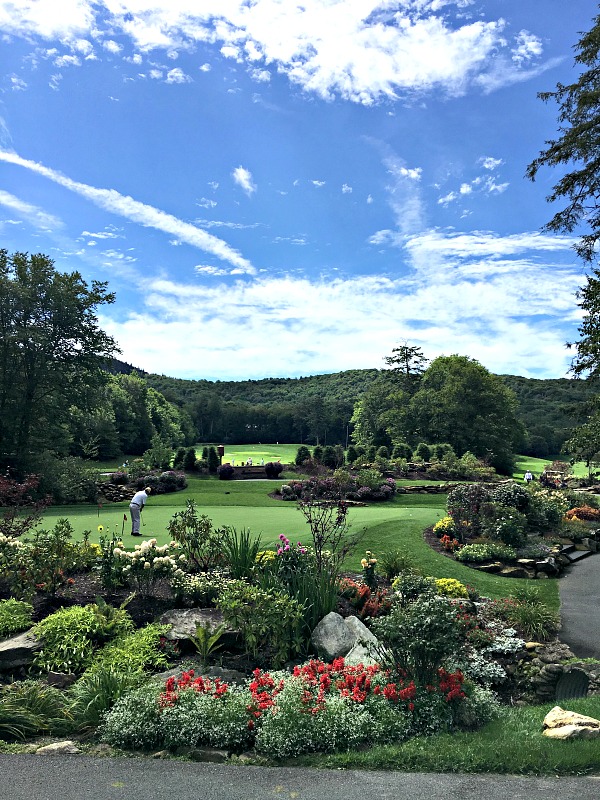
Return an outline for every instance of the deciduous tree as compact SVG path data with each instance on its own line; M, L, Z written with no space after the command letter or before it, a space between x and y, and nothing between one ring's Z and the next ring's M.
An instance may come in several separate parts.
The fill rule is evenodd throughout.
M85 409L94 407L97 393L109 377L103 368L118 349L114 340L99 327L96 312L98 306L112 303L114 299L105 282L93 281L90 289L78 272L64 273L55 270L52 260L43 254L9 253L4 248L0 253L0 461L15 466L25 465L39 449L66 450L69 437L69 412L72 405Z

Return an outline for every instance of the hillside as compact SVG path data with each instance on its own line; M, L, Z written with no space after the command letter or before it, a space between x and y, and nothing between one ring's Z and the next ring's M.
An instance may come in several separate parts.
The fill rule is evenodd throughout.
M163 393L168 400L187 410L197 426L201 440L209 441L238 442L266 441L297 442L345 443L351 430L349 423L355 403L370 384L384 370L366 369L296 378L268 378L259 380L229 381L188 380L153 374L144 374L149 385ZM571 429L582 422L585 404L597 391L596 384L585 380L551 379L532 379L502 374L501 378L517 396L519 417L527 430L529 441L528 454L542 457L559 452ZM129 370L131 365L122 365Z

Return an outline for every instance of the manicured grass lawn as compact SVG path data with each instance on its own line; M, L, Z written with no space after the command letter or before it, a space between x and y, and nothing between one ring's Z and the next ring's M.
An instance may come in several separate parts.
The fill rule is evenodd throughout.
M235 458L235 464L239 465L246 462L251 457L254 465L260 464L262 458L265 463L271 461L276 462L280 460L282 464L287 464L294 463L298 449L300 444L259 444L238 445L238 444L225 445L225 450L223 460L224 463L230 462ZM202 454L202 450L204 446L209 446L202 443L195 444L198 459ZM309 447L311 453L313 448Z
M536 478L540 476L546 466L550 464L554 460L569 460L562 456L551 456L544 459L527 456L517 456L515 470L513 477L518 480L523 480L524 474L529 469ZM572 473L574 477L587 477L589 471L583 462L576 462L572 468Z
M537 706L505 708L501 717L475 732L460 732L411 739L401 744L374 748L365 751L325 755L305 756L294 761L294 766L325 767L335 769L384 769L404 771L558 775L600 773L600 748L597 740L576 740L565 742L549 739L541 734L543 718L556 703ZM568 709L598 719L600 715L600 695L568 701Z
M186 499L195 499L199 512L208 516L216 526L228 525L239 529L246 527L256 536L260 535L262 545L266 548L275 546L281 532L295 541L311 542L310 530L296 504L273 499L267 496L281 481L221 481L210 478L191 478L187 489L181 492L151 497L142 518L145 523L141 530L145 538L155 537L161 545L169 540L167 526L174 513L185 509ZM438 577L452 577L477 588L480 593L492 597L508 596L517 584L522 582L486 574L469 568L432 550L423 539L423 530L445 515L446 495L396 495L395 501L350 509L350 534L365 531L355 553L348 557L346 564L348 570L360 572L360 560L367 549L376 554L399 547L409 553L418 567L427 575ZM80 538L85 530L91 530L91 541L98 541L100 535L125 532L124 541L125 547L132 547L136 540L130 537L130 521L123 523L123 515L129 516L128 503L107 504L100 509L89 505L52 507L44 514L43 527L51 528L60 517L67 517L74 529L76 539ZM534 582L543 599L554 609L558 609L558 591L556 579Z

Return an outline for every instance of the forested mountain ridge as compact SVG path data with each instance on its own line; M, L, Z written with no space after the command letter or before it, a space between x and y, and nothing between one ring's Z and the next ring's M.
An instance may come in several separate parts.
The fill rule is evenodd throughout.
M176 405L186 409L196 424L200 440L247 441L287 441L315 443L345 443L352 430L350 421L355 403L372 383L388 369L364 369L295 378L267 378L259 380L229 381L188 380L153 374L143 374L147 383ZM501 380L515 393L518 403L518 416L527 429L529 454L543 456L558 453L573 427L581 424L585 416L585 403L598 392L598 383L584 380L524 378L520 376L500 375Z

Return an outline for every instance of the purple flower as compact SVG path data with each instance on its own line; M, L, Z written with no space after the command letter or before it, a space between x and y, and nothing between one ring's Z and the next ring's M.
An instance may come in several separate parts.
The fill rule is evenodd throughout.
M283 552L282 548L278 548L277 553L277 555L281 555Z

